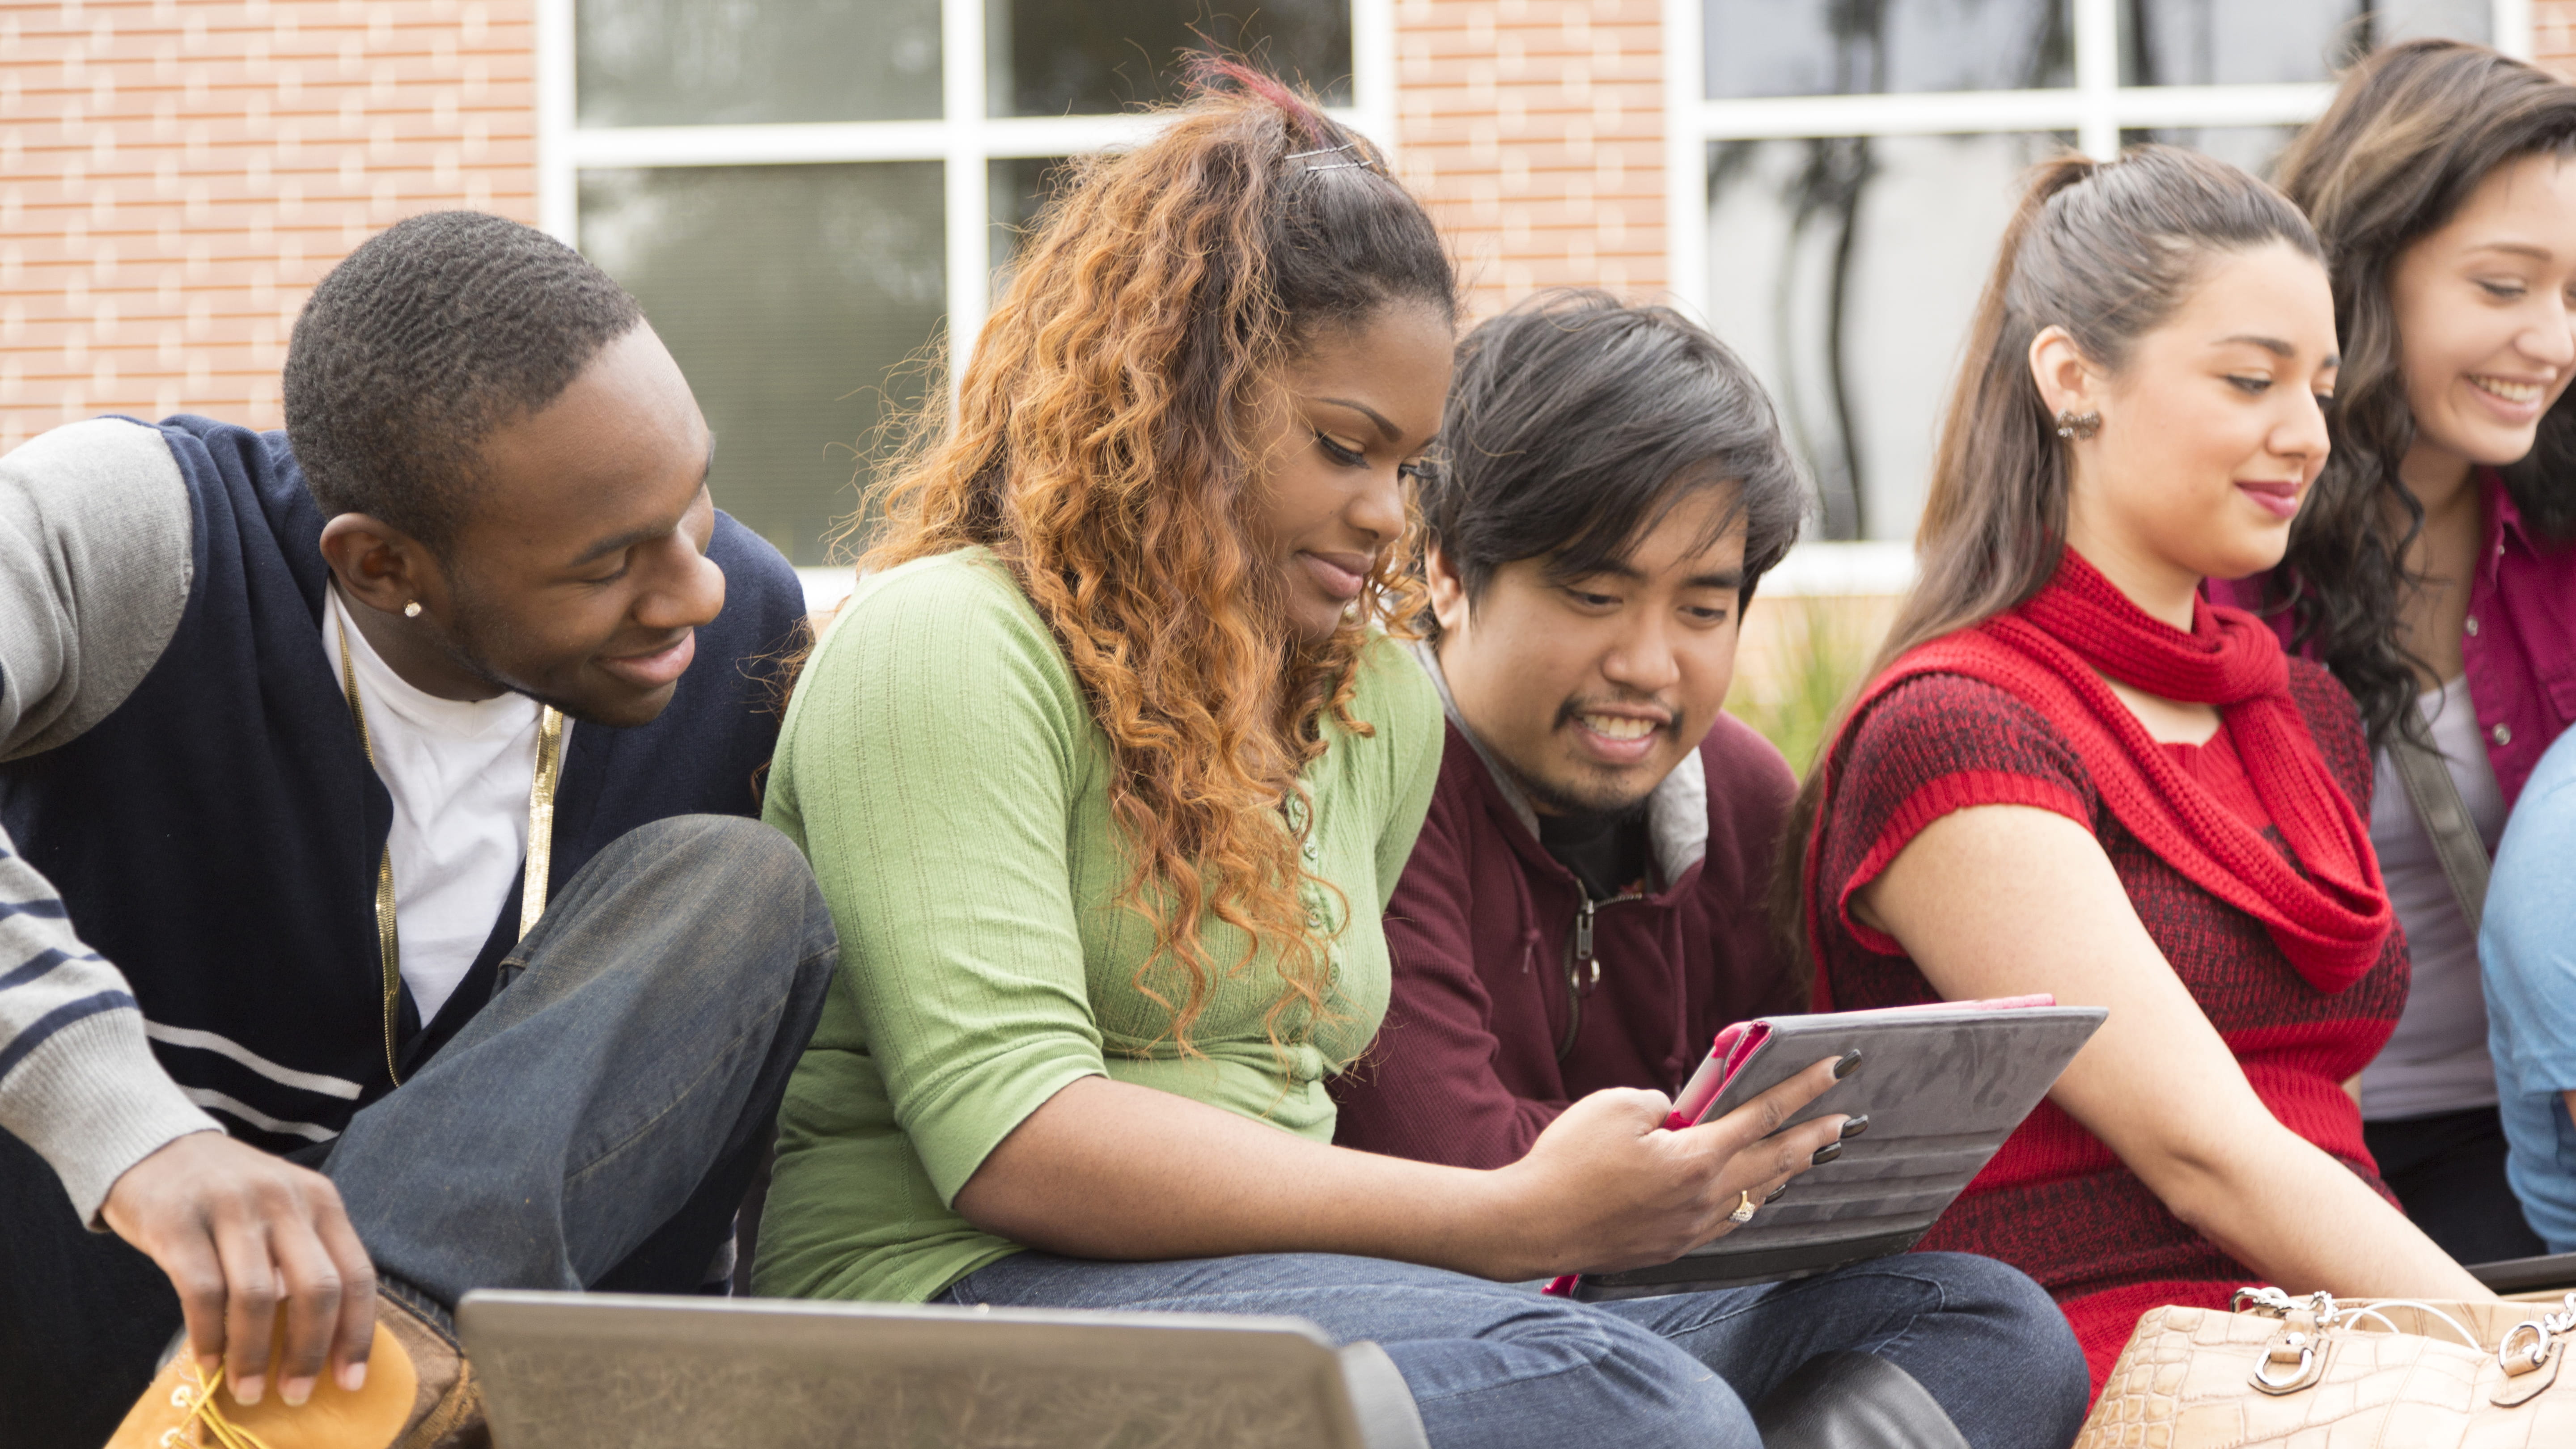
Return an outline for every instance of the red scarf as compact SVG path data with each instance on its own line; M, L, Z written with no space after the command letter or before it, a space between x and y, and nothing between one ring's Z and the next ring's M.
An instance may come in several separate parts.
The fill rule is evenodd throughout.
M1910 650L1865 691L1851 718L1900 681L1926 672L1963 675L1997 686L2035 708L2071 741L2104 805L2150 850L2204 890L2261 921L2296 970L2322 993L2340 992L2377 963L2393 920L2365 822L2330 773L2288 688L2287 661L2275 634L2250 613L2196 599L2188 635L2148 616L2070 548L2048 586L2016 610ZM2166 754L2103 681L2103 674L2163 699L2216 705L2257 797L2295 855L2298 867ZM1820 813L1805 854L1809 931L1821 964L1823 909L1817 882L1825 817ZM1827 753L1822 798L1831 800L1833 756Z

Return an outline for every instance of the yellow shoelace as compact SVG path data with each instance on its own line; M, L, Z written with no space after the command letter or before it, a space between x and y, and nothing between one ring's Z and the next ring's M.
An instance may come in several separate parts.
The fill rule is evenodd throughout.
M159 1442L163 1449L174 1449L190 1443L189 1431L201 1422L222 1449L270 1449L259 1436L229 1421L216 1405L216 1390L224 1374L220 1368L209 1378L191 1357L188 1364L189 1372L197 1381L192 1403L190 1387L182 1384L173 1394L174 1407L188 1408L189 1418L163 1434Z

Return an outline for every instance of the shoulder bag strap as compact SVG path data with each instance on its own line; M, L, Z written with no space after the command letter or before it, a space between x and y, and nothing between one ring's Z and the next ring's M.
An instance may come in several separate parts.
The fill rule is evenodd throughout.
M2388 744L2389 753L2416 813L2428 834L2473 940L2479 931L2490 866L2488 853L2442 754L2407 737L2401 730Z

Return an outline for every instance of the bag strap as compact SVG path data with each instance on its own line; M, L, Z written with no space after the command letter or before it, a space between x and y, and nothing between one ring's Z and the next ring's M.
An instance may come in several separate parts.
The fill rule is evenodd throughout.
M2473 941L2479 932L2491 858L2441 753L2408 737L2401 730L2386 746L2416 814L2427 832Z

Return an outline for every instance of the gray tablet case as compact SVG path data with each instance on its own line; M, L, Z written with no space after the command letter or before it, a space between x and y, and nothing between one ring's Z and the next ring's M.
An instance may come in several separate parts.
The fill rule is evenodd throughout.
M1830 1114L1868 1114L1871 1124L1835 1160L1795 1177L1781 1199L1761 1208L1751 1222L1671 1263L1643 1269L1580 1275L1570 1296L1587 1301L1649 1296L1811 1276L1913 1247L2025 1118L2108 1014L2102 1008L2046 1006L1987 1011L1823 1014L1769 1017L1770 1033L1700 1118L1713 1121L1824 1058L1859 1049L1861 1066L1795 1116L1791 1124Z
M2576 1253L2529 1257L2464 1265L2481 1284L2500 1295L2528 1294L2541 1292L2560 1293L2576 1289Z
M496 1449L802 1449L1019 1449L1077 1445L1089 1449L1361 1449L1393 1439L1367 1433L1342 1356L1317 1327L1300 1319L486 1291L467 1295L456 1315L460 1337L482 1385Z

